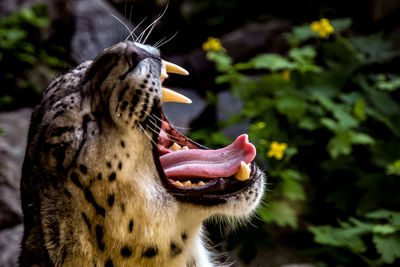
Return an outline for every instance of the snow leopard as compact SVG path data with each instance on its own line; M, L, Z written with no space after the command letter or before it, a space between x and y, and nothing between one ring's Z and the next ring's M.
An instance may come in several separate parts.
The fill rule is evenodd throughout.
M32 115L21 179L21 197L24 216L24 230L19 261L20 266L178 266L188 267L223 266L214 260L204 241L204 220L218 216L224 216L232 220L245 220L253 214L261 199L264 191L265 175L254 162L256 151L245 133L241 135L230 145L216 150L207 148L183 135L170 124L161 107L164 102L191 103L190 99L163 86L163 82L172 74L188 75L186 70L161 58L159 48L131 41L123 41L104 50L94 59L83 63L52 81L42 93L42 98Z

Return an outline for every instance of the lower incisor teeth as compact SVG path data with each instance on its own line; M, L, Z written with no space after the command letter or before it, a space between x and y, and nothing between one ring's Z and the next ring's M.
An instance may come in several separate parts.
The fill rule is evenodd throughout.
M191 181L186 181L182 184L186 187L191 187L192 185Z
M235 178L240 181L244 181L249 179L250 173L250 169L249 165L242 161L241 164L239 171L234 175Z
M181 182L177 181L176 181L172 184L176 186L181 186L182 188L183 184Z

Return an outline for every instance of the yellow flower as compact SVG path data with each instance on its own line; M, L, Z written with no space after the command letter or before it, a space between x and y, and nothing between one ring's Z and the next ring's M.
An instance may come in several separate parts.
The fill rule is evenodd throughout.
M207 41L202 45L202 49L206 51L219 51L223 50L223 48L221 44L219 38L209 37Z
M273 141L270 146L270 149L267 154L268 157L274 157L278 160L281 160L283 157L284 153L285 149L286 151L287 145L286 143L279 143L275 141Z
M287 69L286 69L282 72L281 76L282 74L282 79L286 81L290 81L291 75L291 70Z
M318 33L321 38L327 38L330 34L334 32L334 29L327 18L323 18L319 21L315 21L311 23L311 29L316 32Z

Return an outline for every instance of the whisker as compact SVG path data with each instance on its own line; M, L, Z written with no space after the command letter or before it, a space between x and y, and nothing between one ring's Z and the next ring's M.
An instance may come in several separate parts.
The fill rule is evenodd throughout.
M168 2L166 6L166 7L160 16L149 25L148 25L142 33L138 36L139 40L138 42L140 43L145 43L145 42L149 36L153 29L156 24L162 18L166 12L168 8L169 4ZM147 30L148 30L150 29L149 33L146 36L144 41L142 42L142 39Z
M116 16L112 14L111 15L111 16L121 23L128 31L129 33L128 37L125 39L125 41L131 36L132 32L130 28L120 19Z
M186 130L190 130L193 128L187 127L180 127L175 125L171 123L169 123L173 128L178 129ZM153 114L145 113L148 115L152 117L161 122L163 122L162 119Z
M164 45L170 41L177 35L179 31L177 31L173 36L168 39L157 46L155 47L158 48Z
M152 137L149 136L149 135L140 123L137 123L142 131L149 139L155 146L159 145L156 143L155 142Z
M138 27L148 18L146 17L131 31L130 35L125 39L127 40L130 36L134 36L135 40L132 41L136 42L138 38L134 33Z
M159 44L167 38L165 37L162 38L153 45L155 47L157 47L158 43Z
M152 128L153 132L158 134L158 131L155 130L158 129L159 131L163 131L167 136L169 139L177 143L181 142L179 141L181 140L176 137L166 132L160 127L153 122L154 121L149 120L150 123L155 127L157 128L155 129ZM151 128L151 126L147 124L147 126Z

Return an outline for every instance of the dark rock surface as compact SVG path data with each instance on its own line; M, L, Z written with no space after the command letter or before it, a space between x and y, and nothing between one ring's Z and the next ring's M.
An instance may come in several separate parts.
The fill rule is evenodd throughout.
M19 245L22 235L22 214L20 200L19 184L21 173L21 169L25 152L29 122L32 110L30 109L22 109L14 112L0 113L0 128L2 132L0 135L0 266L16 266L19 253Z

